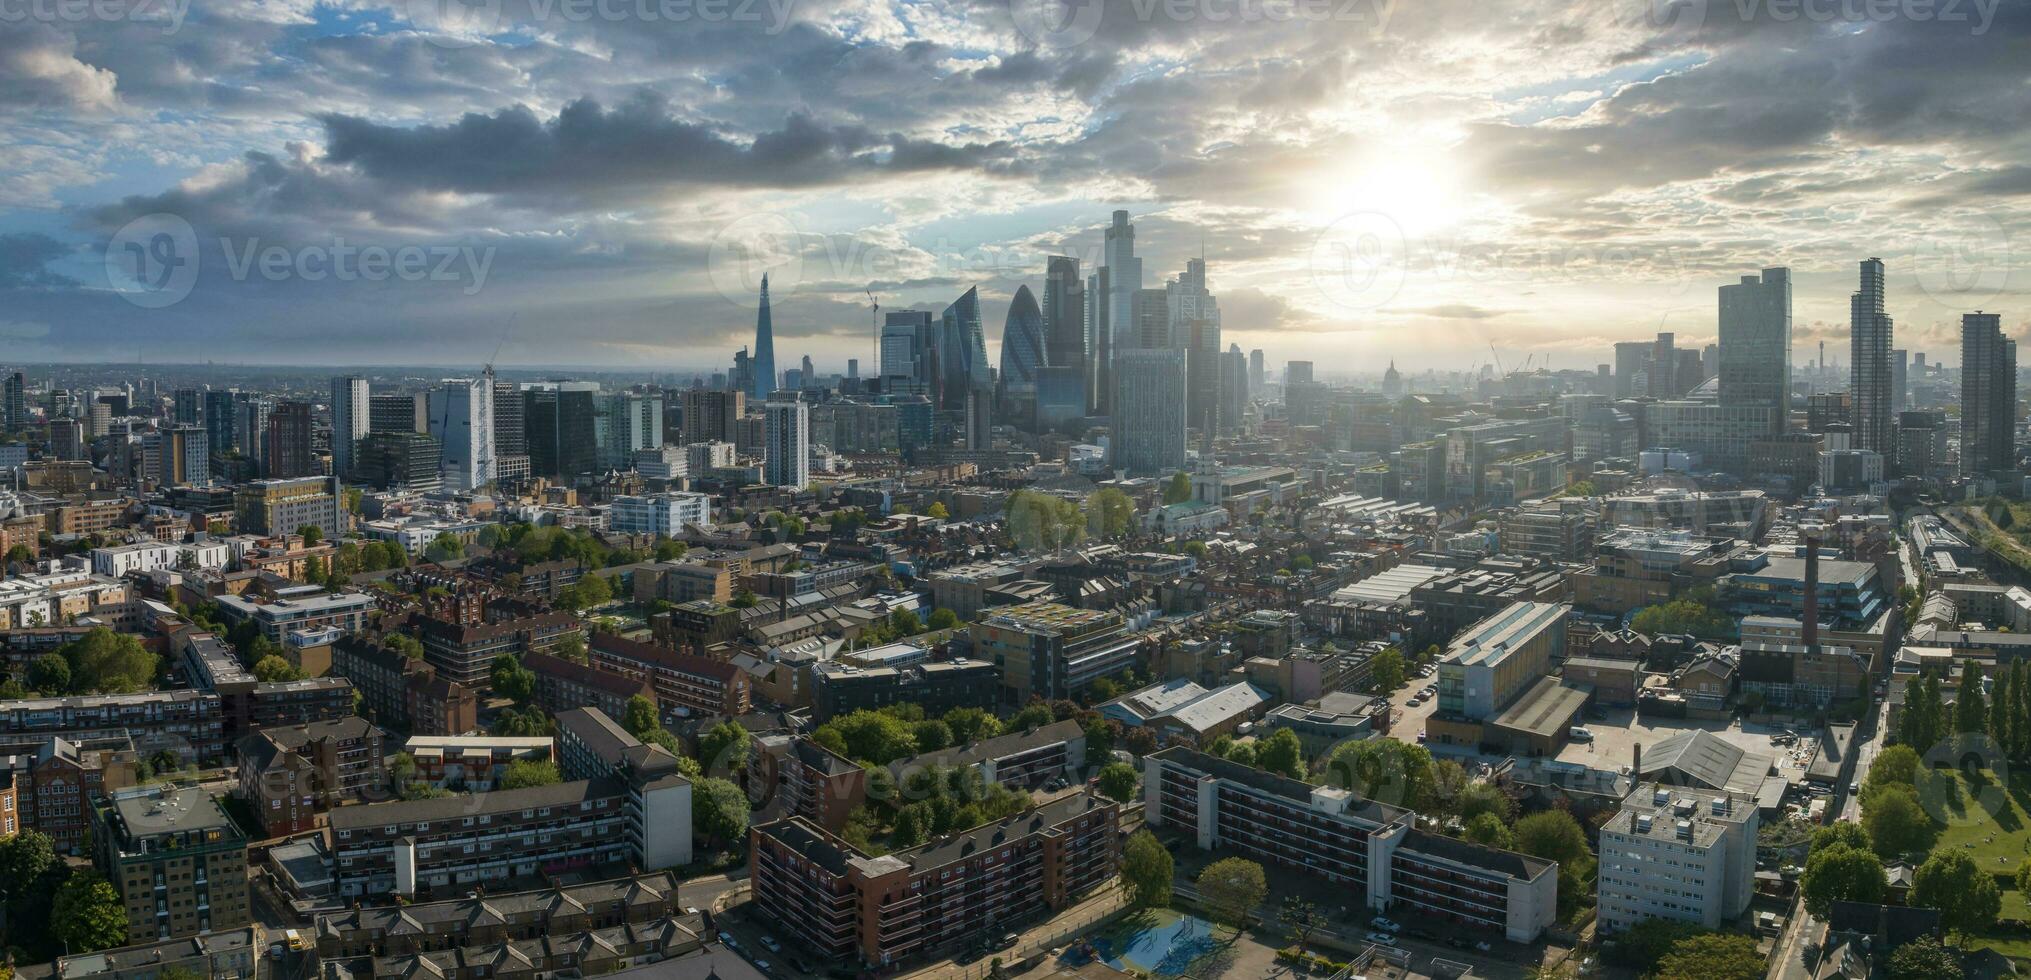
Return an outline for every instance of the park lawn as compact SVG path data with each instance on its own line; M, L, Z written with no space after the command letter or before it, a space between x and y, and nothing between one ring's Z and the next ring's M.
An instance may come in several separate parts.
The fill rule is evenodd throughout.
M1932 770L1921 781L1919 796L1923 808L1943 825L1935 842L1935 850L1962 849L1974 859L1979 869L1995 873L2013 873L2031 852L2031 777L2021 773L2012 776L2007 793L1991 772L1984 771L1989 779L1977 796L1965 774L1947 770Z
M2011 958L2021 967L2031 965L2031 937L2019 934L1990 934L1979 936L1968 944L1976 948L1986 947ZM2031 920L2031 900L2022 892L2012 889L2006 889L2001 893L2002 903L1999 918L2003 920Z

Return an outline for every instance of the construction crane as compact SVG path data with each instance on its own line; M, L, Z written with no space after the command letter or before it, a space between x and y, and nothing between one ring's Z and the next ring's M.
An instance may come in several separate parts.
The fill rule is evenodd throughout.
M1495 346L1491 341L1489 345L1497 376L1502 377L1507 377L1507 372L1503 366Z

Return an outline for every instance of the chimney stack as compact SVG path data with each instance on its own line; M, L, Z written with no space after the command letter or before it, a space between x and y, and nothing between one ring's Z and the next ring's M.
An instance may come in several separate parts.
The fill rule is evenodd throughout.
M1818 600L1817 596L1819 559L1817 540L1809 534L1803 536L1806 550L1803 610L1803 643L1809 653L1817 654L1818 650Z

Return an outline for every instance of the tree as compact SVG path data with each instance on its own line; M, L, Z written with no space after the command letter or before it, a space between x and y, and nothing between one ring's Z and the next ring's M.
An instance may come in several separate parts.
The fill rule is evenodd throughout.
M1886 859L1893 859L1908 853L1923 851L1929 847L1934 833L1930 817L1925 813L1914 791L1908 787L1892 785L1883 787L1865 797L1862 802L1863 816L1862 823L1869 836L1875 852Z
M1909 679L1905 685L1905 706L1899 717L1896 734L1899 742L1922 754L1938 742L1943 732L1942 705L1939 697L1937 679L1929 676Z
M1402 652L1392 645L1376 653L1370 660L1371 678L1371 685L1376 692L1386 694L1393 692L1402 686L1407 676L1406 668Z
M1499 788L1489 783L1471 783L1463 788L1454 799L1453 813L1461 821L1466 822L1483 815L1492 815L1505 824L1513 814L1513 803Z
M1129 802L1136 797L1140 779L1139 774L1135 768L1127 763L1113 762L1102 767L1098 775L1099 781L1098 788L1102 794L1119 802Z
M303 679L306 675L281 656L270 654L257 661L252 668L252 672L258 680L268 682L289 681Z
M1955 732L1962 734L1982 733L1987 729L1988 713L1980 680L1982 673L1977 663L1971 658L1964 663L1961 683L1954 710Z
M551 650L551 654L567 661L583 665L589 662L588 652L583 636L576 631L565 633Z
M1800 885L1807 909L1812 915L1824 919L1828 917L1833 903L1837 901L1876 903L1881 901L1886 886L1883 863L1874 853L1843 843L1815 849L1810 853Z
M1182 503L1191 500L1192 490L1190 478L1186 473L1180 471L1173 474L1170 479L1166 482L1163 493L1163 502L1167 505Z
M1605 957L1610 963L1640 972L1651 971L1666 956L1677 943L1705 931L1696 924L1676 920L1652 918L1644 919L1614 935L1612 945L1605 951Z
M82 637L62 647L58 651L69 664L73 691L81 693L132 693L152 688L156 678L159 658L146 650L135 636L116 632L104 627L96 627Z
M1006 529L1014 546L1024 552L1052 551L1078 544L1086 533L1087 521L1076 503L1033 490L1019 490L1011 494L1004 509Z
M425 556L428 561L440 563L464 557L465 544L457 535L450 532L440 532L425 549Z
M88 952L125 945L128 937L126 913L113 886L95 871L80 871L67 878L55 894L51 908L51 924L57 937L71 953Z
M952 744L952 733L950 727L941 721L933 719L920 721L912 723L912 730L919 753L930 752L945 748Z
M1324 919L1314 903L1295 893L1284 897L1279 910L1279 918L1292 946L1302 948L1317 929L1324 924Z
M561 782L561 776L555 763L547 760L518 759L510 763L499 781L498 788L502 790L514 790L552 785Z
M1120 727L1119 722L1097 717L1084 727L1085 747L1085 761L1088 766L1103 765L1111 759L1113 747L1116 741L1116 734Z
M1729 933L1703 933L1678 940L1660 961L1651 980L1763 980L1767 967L1766 959L1757 950L1755 940L1747 936Z
M41 655L31 662L25 674L25 681L30 688L51 696L59 696L70 692L72 680L69 662L63 657L53 652Z
M929 518L942 520L949 519L950 515L949 510L942 501L935 501L926 509L925 516Z
M1999 747L2012 745L2012 733L2013 717L2010 711L2014 704L2013 672L2006 668L1998 670L1989 706L1987 730L1990 737Z
M933 610L927 622L928 628L933 631L949 630L957 628L960 624L960 620L956 612L948 608L938 608Z
M697 737L698 754L702 764L714 772L735 772L743 770L747 764L751 747L751 735L745 727L729 720L718 723Z
M1871 850L1872 844L1866 831L1858 824L1847 821L1838 821L1814 830L1810 843L1810 850L1814 852L1827 848L1843 845L1863 850Z
M835 718L818 728L812 735L819 743L856 761L865 761L880 766L918 754L916 735L911 724L889 713L862 709Z
M0 839L0 900L4 900L5 917L4 924L10 935L16 929L23 929L24 934L40 934L33 924L46 920L49 891L67 870L57 857L52 839L39 831L25 828L15 835Z
M554 734L554 724L538 707L530 706L525 708L508 708L499 712L491 728L492 734L503 737L546 737Z
M1024 731L1050 724L1056 720L1048 704L1040 701L1033 701L1011 717L1005 727L1006 732Z
M519 658L512 654L503 654L495 658L490 677L494 692L511 699L518 706L526 706L535 696L536 674L522 665Z
M950 711L942 718L953 734L953 744L964 745L978 739L989 738L999 734L1001 729L999 719L983 709L971 707L960 707Z
M1585 831L1569 813L1557 809L1532 814L1516 822L1513 831L1517 850L1525 854L1566 864L1578 864L1589 860L1591 855Z
M1889 784L1915 787L1921 763L1918 751L1908 744L1900 744L1883 748L1870 768L1866 785L1870 791Z
M643 738L645 732L662 727L655 702L645 695L638 694L631 697L624 707L622 717L619 721L624 729L637 738Z
M1305 766L1301 744L1295 733L1287 728L1279 728L1267 738L1259 741L1254 761L1259 768L1294 778L1304 778Z
M1329 785L1353 791L1368 799L1419 811L1432 809L1435 783L1433 760L1425 747L1389 738L1375 738L1346 743L1337 748L1325 766L1325 780Z
M1673 634L1688 634L1707 639L1732 639L1736 630L1736 622L1715 609L1712 605L1690 596L1638 610L1631 621L1631 628L1646 635Z
M1488 846L1509 850L1514 850L1514 838L1507 824L1496 814L1484 812L1475 815L1466 822L1463 835L1465 840Z
M1931 936L1921 936L1898 947L1891 953L1888 963L1888 980L1961 980L1964 976L1959 956Z
M1267 896L1266 878L1261 865L1241 858L1225 858L1208 865L1196 880L1195 885L1202 902L1214 919L1238 930L1246 926L1254 910Z
M1910 901L1915 906L1934 908L1940 911L1942 924L1949 932L1958 933L1964 940L1993 926L2001 910L2000 892L1993 876L1977 867L1975 861L1964 850L1944 849L1933 854L1914 873Z
M693 822L696 835L709 842L732 842L746 833L750 815L749 802L744 792L735 784L727 780L714 777L708 777L693 782Z
M388 634L383 639L383 645L388 649L396 652L411 660L421 660L424 656L424 651L420 642L412 637L402 634Z
M1147 830L1140 830L1131 837L1124 849L1121 876L1132 905L1142 909L1163 908L1170 905L1174 867L1173 855Z
M1097 490L1086 498L1085 505L1089 535L1098 539L1112 539L1128 533L1134 527L1135 507L1128 495L1117 488L1109 487Z
M321 527L317 525L308 524L297 527L297 532L301 539L305 548L313 548L324 540L324 533Z

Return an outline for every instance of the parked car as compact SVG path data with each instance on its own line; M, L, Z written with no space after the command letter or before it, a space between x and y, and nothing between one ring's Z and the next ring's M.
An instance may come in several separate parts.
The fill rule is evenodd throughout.
M734 937L729 933L725 931L720 931L717 936L723 945L732 950L738 951L740 947Z
M1376 916L1370 920L1370 925L1374 928L1392 933L1396 933L1402 931L1402 926L1383 916Z
M1594 741L1594 734L1586 728L1581 726L1574 726L1569 729L1569 737L1572 741L1585 743Z
M1391 933L1379 931L1374 931L1366 934L1365 939L1370 942L1379 945L1394 946L1397 941L1395 936Z
M1486 941L1476 941L1473 946L1477 951L1485 953L1492 950L1491 944Z
M759 938L759 943L764 947L771 952L780 952L781 948L781 944L772 937L767 935L764 935Z
M995 947L1003 950L1015 947L1021 939L1016 933L1009 933L1002 936Z
M760 972L765 975L769 975L773 973L771 965L767 960L757 959L752 961L753 966Z

